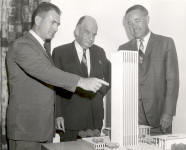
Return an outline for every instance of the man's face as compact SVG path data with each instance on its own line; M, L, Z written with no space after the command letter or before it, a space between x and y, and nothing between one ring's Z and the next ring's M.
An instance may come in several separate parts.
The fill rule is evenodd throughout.
M76 39L82 48L86 49L91 47L93 44L95 40L95 36L97 35L97 24L94 22L92 21L88 22L89 21L85 22L78 26L80 27L77 27L76 34Z
M139 10L133 10L131 11L126 15L126 19L129 30L132 36L136 38L143 38L149 31L148 25L149 21L149 17L148 16L144 14L145 13Z
M50 39L52 39L57 31L58 31L58 27L60 24L60 16L56 11L52 10L48 12L45 14L40 15L42 16L36 16L39 18L37 23L39 35L43 40Z

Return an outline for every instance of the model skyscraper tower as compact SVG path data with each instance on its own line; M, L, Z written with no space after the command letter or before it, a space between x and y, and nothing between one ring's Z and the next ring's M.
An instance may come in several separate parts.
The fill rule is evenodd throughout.
M138 52L136 51L120 51L114 54L113 54L111 59L112 63L112 80L111 101L111 141L114 142L118 142L122 147L129 146L133 146L138 145Z

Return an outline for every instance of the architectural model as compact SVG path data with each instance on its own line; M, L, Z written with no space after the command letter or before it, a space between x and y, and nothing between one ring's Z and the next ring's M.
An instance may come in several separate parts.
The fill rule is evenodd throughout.
M160 150L171 150L171 146L176 143L176 144L181 143L186 144L186 135L180 134L163 135L157 136L150 136L150 127L146 126L138 126L138 64L138 51L130 51L122 50L113 54L111 59L112 65L112 75L111 73L112 78L111 101L111 142L118 142L120 146L120 150Z

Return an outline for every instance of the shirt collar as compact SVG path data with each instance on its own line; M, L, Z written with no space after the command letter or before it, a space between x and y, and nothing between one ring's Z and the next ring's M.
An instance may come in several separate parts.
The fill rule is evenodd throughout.
M142 40L145 45L147 44L151 34L150 30L147 35L142 39L144 40ZM138 43L140 40L141 39L137 39Z
M148 42L151 34L151 31L149 31L147 35L144 37L142 43L143 41L143 45L144 47L143 52L145 53L147 45ZM139 50L140 40L141 39L137 39L137 44Z
M145 43L148 43L150 36L151 32L149 30L149 33L145 36L143 40L144 40Z
M77 53L83 53L83 49L77 41L75 39L75 43L74 41L75 45L75 47L77 51Z
M34 36L41 45L43 47L44 47L44 43L43 39L36 34L33 30L28 31Z

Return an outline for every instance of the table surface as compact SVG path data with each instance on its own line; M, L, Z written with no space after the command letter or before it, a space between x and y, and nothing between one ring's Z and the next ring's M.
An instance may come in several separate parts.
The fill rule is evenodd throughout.
M43 144L41 150L95 150L95 149L81 141L70 141L70 142L54 143Z
M95 150L94 148L89 145L84 143L85 142L79 141L73 141L69 142L55 143L53 143L43 144L41 150ZM129 148L128 146L128 149L133 150L164 150L150 145L142 144L140 144L136 147L131 147ZM126 148L120 148L117 150L126 150Z

